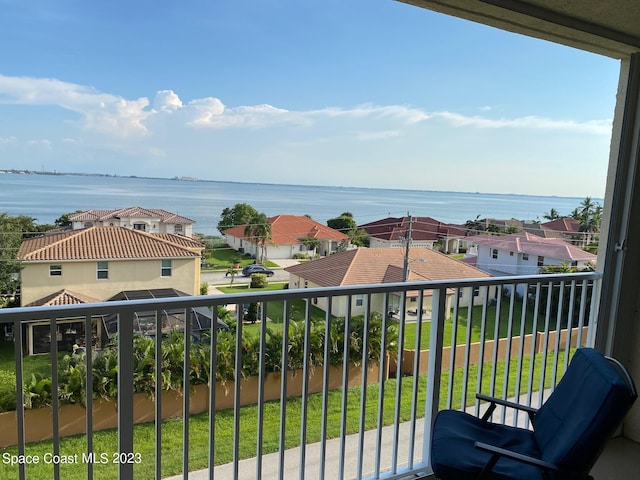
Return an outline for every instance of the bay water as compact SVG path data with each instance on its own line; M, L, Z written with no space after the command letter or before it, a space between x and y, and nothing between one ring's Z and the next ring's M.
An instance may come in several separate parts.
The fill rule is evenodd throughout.
M164 209L195 220L194 231L208 235L218 235L217 226L223 208L246 202L268 216L281 214L308 215L322 224L346 211L352 212L356 223L362 224L388 217L401 217L409 213L414 216L428 216L446 223L461 224L475 217L545 221L543 216L553 208L561 214L569 214L584 198L469 192L457 192L346 187L269 184L128 177L92 176L65 174L52 175L0 173L0 211L12 215L25 215L35 218L38 224L52 223L63 214L78 210L101 209L116 209L135 206L153 209Z

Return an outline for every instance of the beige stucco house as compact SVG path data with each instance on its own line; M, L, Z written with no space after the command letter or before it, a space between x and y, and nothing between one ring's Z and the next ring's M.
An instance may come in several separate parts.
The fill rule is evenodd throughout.
M190 294L198 294L200 278L200 251L203 246L194 240L169 234L156 235L123 227L93 227L85 229L70 231L27 239L22 244L18 254L21 265L21 305L26 306L61 290L67 290L103 301L123 290L132 290L171 287Z
M198 242L182 235L166 234L152 234L124 227L91 227L86 229L69 231L27 239L22 244L18 254L21 265L21 306L46 306L105 301L124 291L132 291L158 289L174 289L190 295L198 295L200 280L200 257L203 246ZM38 353L38 341L45 341L49 331L49 323L33 321L27 325L26 338L28 354ZM58 319L58 341L65 345L74 341L84 327L78 319ZM94 333L97 338L101 337L101 322L94 319Z
M309 262L302 263L285 269L290 275L289 289L375 284L402 282L404 277L405 263L405 250L390 248L358 248ZM406 281L484 278L491 276L487 273L426 247L410 249L407 263ZM456 293L453 289L447 292L447 309L451 310L456 294L460 306L480 304L486 292L469 288ZM331 315L342 317L346 316L348 297L334 297L331 304ZM403 308L410 314L417 313L418 299L418 292L410 292ZM351 311L352 315L361 315L365 313L364 296L354 296L352 300ZM372 310L381 313L385 311L384 294L372 295ZM392 294L386 307L390 311L396 312L402 308L402 300L399 295ZM431 297L425 292L422 309L427 318L431 311ZM318 299L316 306L326 311L328 307L325 299ZM495 298L495 292L489 292L491 298Z

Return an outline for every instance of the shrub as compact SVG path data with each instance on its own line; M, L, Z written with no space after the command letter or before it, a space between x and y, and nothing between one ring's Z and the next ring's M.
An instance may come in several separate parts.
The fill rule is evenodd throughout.
M251 283L250 287L253 288L265 288L268 286L268 282L266 274L260 273L255 273L251 275Z
M310 368L323 365L325 344L329 346L329 360L332 365L340 365L344 358L345 318L337 318L332 320L328 339L324 321L291 321L287 341L287 369L294 370L304 368L306 331L310 327L306 361ZM374 313L367 324L368 344L364 346L365 319L361 316L353 317L348 332L348 359L355 364L361 363L364 348L369 360L376 361L380 358L382 339L382 316ZM61 403L86 403L86 358L83 354L63 356L59 364L59 382L58 397ZM178 390L183 388L184 358L184 335L178 331L173 331L162 339L161 384L163 390ZM93 352L92 364L93 398L117 398L117 339L100 352ZM156 372L155 363L155 339L135 335L133 347L134 390L155 395ZM235 371L236 322L227 318L229 329L218 331L216 341L216 381L221 382L234 379ZM191 342L189 380L190 385L209 384L210 366L210 334L204 334L201 342ZM25 407L31 408L52 404L52 386L51 379L39 374L32 376L23 387L25 394ZM260 371L260 337L245 332L241 345L242 358L240 375L244 377L255 375ZM282 356L283 332L276 332L266 327L264 366L267 373L280 371L282 367ZM15 373L0 371L0 410L15 410ZM397 343L396 326L392 325L388 328L385 350L393 356Z

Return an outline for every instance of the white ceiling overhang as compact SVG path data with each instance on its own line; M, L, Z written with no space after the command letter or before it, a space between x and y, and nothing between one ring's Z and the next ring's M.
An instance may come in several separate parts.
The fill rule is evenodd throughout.
M640 1L636 0L398 0L409 4L517 33L546 40L619 59L626 57L632 53L640 51Z

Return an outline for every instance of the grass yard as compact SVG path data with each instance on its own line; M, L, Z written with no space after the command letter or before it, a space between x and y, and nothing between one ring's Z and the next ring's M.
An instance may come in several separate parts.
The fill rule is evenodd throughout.
M51 375L51 362L49 353L44 355L24 356L23 360L24 378L28 381L33 373L37 373L49 376ZM14 350L14 343L10 342L0 341L0 371L10 372L15 373L16 369ZM59 352L58 357L60 360L66 355L68 355L72 352Z
M503 298L500 310L500 315L498 325L498 338L506 338L508 333L509 305L509 298ZM480 320L482 316L482 306L477 306L472 308L471 317L471 342L479 342L481 337L481 329ZM466 341L469 308L459 308L459 319L456 340L458 345ZM488 341L494 339L496 320L496 306L487 307L487 319L485 327L486 331L485 336ZM408 322L405 327L405 348L414 350L416 339L417 322ZM513 314L512 336L519 336L521 330L522 308L522 302L516 302ZM420 349L424 350L429 348L431 322L425 319L422 323L422 333L420 345ZM445 320L444 346L451 346L453 339L453 320ZM526 335L532 333L534 320L533 312L527 309L525 316L524 330ZM538 317L537 331L544 331L544 324Z
M162 475L166 476L182 473L182 419L163 421L162 436ZM189 423L189 470L207 468L209 414L191 416ZM135 478L153 478L155 442L154 424L134 426L134 450L141 462L134 467ZM215 413L215 454L216 464L230 463L233 458L233 410L226 410ZM241 407L240 420L240 458L254 457L256 450L258 407L254 406ZM280 401L265 403L263 453L271 453L278 451L279 433ZM299 445L302 400L298 397L286 401L286 449ZM310 395L307 400L308 410L307 443L320 441L322 393ZM338 390L329 393L328 424L328 438L339 437L340 427L342 392ZM358 431L361 392L359 386L349 389L347 397L347 431L354 434ZM453 395L449 402L444 391L449 382L449 372L443 372L441 383L443 390L439 408L445 408L450 404L455 407L461 404L463 370L455 369ZM378 385L368 386L364 393L366 398L365 419L366 429L377 428ZM94 436L94 452L112 454L117 451L117 436L115 430L96 432ZM383 421L386 426L394 422L396 379L386 381ZM400 408L401 422L410 419L413 377L403 377L402 382ZM60 439L60 451L61 455L82 455L86 450L85 437L78 436ZM86 478L86 464L80 462L61 466L61 477L70 480ZM27 477L31 480L47 480L54 477L52 465L27 465ZM117 477L116 464L94 465L94 478L107 480ZM27 445L25 454L42 456L53 451L52 442L40 442ZM469 375L469 385L465 403L472 406L478 380L478 367L471 367ZM426 398L426 376L421 376L418 382L418 412L424 413ZM511 362L508 374L508 396L514 396L518 362ZM0 478L8 480L17 479L17 468L0 461ZM496 391L501 392L505 382L505 363L500 361L495 381ZM481 392L488 393L492 392L490 371L484 364ZM539 387L542 357L537 357L534 368L534 390ZM527 379L529 370L529 357L524 360L522 377ZM546 387L550 386L551 361L547 362ZM16 448L0 449L0 453L17 454ZM560 365L564 357L561 353Z

